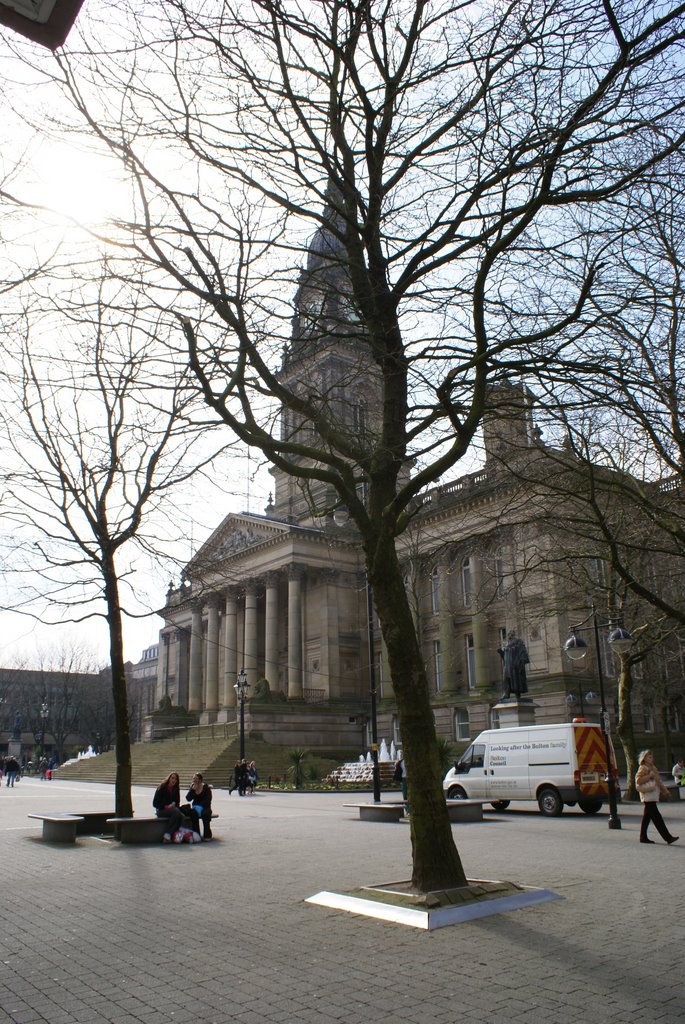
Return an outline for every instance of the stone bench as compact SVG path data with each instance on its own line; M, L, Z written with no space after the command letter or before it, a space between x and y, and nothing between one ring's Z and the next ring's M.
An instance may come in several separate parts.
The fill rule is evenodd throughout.
M78 825L83 821L83 817L70 814L64 814L44 815L32 813L27 817L37 820L42 821L43 825L42 835L44 840L63 843L75 843Z
M361 820L384 821L399 821L404 815L404 803L390 802L392 803L374 803L344 804L343 807L356 808L359 810L359 816Z
M483 820L483 806L490 801L469 798L467 799L446 800L449 819L452 822L470 822Z
M87 811L83 812L74 812L77 817L82 819L77 826L77 835L112 835L114 830L113 827L109 822L112 817L112 811Z
M358 808L360 820L387 821L400 821L405 815L404 804L396 802L388 803L374 803L344 804L343 807ZM471 822L483 820L483 806L490 801L475 799L446 800L448 814L450 822Z
M107 824L112 827L115 838L124 844L160 843L168 827L168 819L160 818L156 817L107 817ZM219 814L212 814L212 820L218 818ZM190 827L190 820L186 819L187 827Z

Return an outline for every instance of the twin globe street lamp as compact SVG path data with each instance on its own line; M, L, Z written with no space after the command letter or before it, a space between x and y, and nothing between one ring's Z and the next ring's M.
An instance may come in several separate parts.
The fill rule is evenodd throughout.
M240 730L239 734L240 742L240 752L239 756L241 761L245 759L245 734L244 711L245 702L248 695L249 685L244 668L241 668L234 686L240 710Z
M591 618L593 624L586 629L592 629L594 636L601 706L600 721L605 750L609 803L610 810L608 824L609 829L621 829L621 822L617 809L616 780L613 771L609 733L609 717L606 705L599 633L600 628L612 630L607 637L612 649L619 655L627 653L633 642L633 637L625 628L609 623L599 625L594 604L591 614L584 622L571 626L570 635L564 646L564 650L571 661L580 661L588 654L588 644L578 633Z

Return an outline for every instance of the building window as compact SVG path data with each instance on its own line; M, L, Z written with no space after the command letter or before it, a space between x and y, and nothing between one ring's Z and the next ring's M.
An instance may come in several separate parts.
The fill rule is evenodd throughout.
M471 607L472 601L472 585L471 562L470 558L466 557L462 563L462 584L464 605L467 607Z
M434 566L431 572L430 582L431 590L431 610L434 615L439 613L440 609L440 575L438 566Z
M399 719L397 715L392 715L392 736L396 745L397 746L401 746L401 736L400 732Z
M506 588L505 583L506 572L504 556L501 553L497 553L495 560L495 573L496 595L499 598L504 597Z
M490 708L490 727L493 729L500 729L500 715L499 711L494 708Z
M456 742L470 739L470 726L469 713L467 708L456 708L454 715L454 733Z
M365 406L361 403L354 403L352 406L352 425L354 433L363 433L366 429L366 413Z
M680 732L680 718L677 707L673 704L671 704L668 709L668 724L670 732Z
M441 691L443 683L442 676L442 667L440 641L436 639L433 643L433 660L435 684L436 693Z
M653 706L646 704L643 707L643 715L644 729L646 733L652 733L655 731L654 714Z
M476 685L476 677L475 654L474 642L472 633L465 636L465 648L468 690L474 689Z

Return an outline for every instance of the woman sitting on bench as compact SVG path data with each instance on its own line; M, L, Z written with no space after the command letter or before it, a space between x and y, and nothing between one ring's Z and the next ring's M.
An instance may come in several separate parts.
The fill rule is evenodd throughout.
M180 803L179 776L177 772L172 772L161 784L154 793L153 804L157 817L167 819L167 827L163 837L163 842L168 843L172 842L172 834L178 830L185 823L185 819L179 807Z
M203 826L203 838L206 842L212 839L211 825L212 813L211 803L212 799L212 789L204 782L202 773L197 772L193 777L191 785L185 798L190 804L190 811L193 823L193 830L199 832L199 819L201 818Z

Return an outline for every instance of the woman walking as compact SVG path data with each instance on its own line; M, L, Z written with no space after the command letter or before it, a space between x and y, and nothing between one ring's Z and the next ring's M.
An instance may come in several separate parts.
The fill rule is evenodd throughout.
M654 763L654 758L651 750L643 750L639 756L639 765L635 781L643 806L643 814L640 832L640 843L653 844L653 840L649 839L647 835L649 825L652 821L660 835L668 845L677 841L679 837L671 835L659 811L658 802L661 795L668 796L668 792L662 781Z

